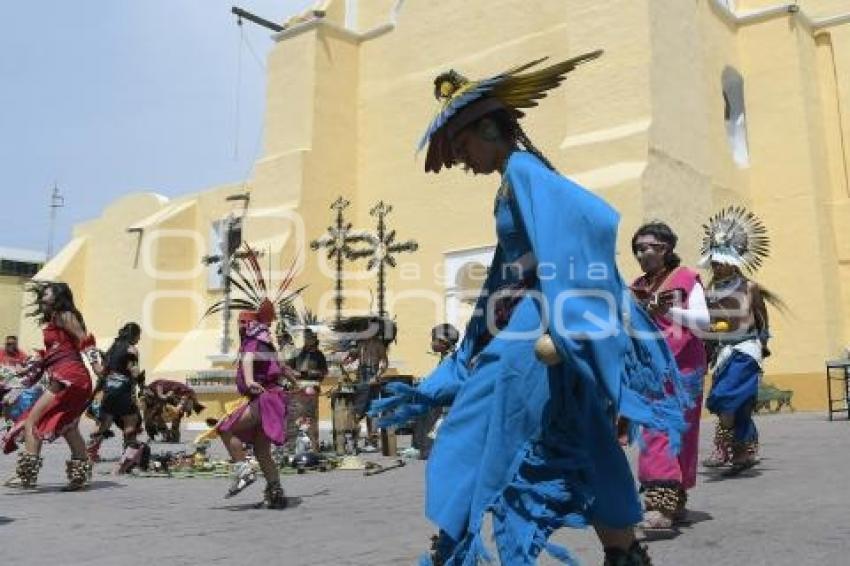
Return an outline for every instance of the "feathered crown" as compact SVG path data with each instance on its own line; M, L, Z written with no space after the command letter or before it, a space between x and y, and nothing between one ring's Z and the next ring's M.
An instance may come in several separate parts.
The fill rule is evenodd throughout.
M335 321L331 326L333 333L330 346L332 350L337 352L348 351L352 345L361 340L365 340L377 337L381 339L387 346L396 340L398 330L395 321L385 316L371 315L362 315L358 316L351 316Z
M742 207L731 206L712 216L707 224L703 225L704 233L701 254L700 267L708 267L712 262L736 266L750 272L756 271L769 253L769 240L765 226L756 215Z
M228 302L225 298L210 306L204 314L202 318L221 311L226 308L232 311L241 311L255 314L258 321L266 325L270 324L276 317L276 313L280 311L286 311L296 297L306 286L290 291L289 288L294 279L295 273L294 266L297 259L293 259L287 274L275 290L271 293L261 269L257 252L245 241L236 255L236 262L227 279L231 285L243 293L244 297L232 298Z
M440 74L434 81L434 95L442 105L437 115L433 118L418 145L417 152L422 150L432 139L437 132L442 128L461 110L470 104L485 98L491 98L505 108L512 111L518 116L522 116L521 109L538 106L538 100L544 98L547 91L557 87L565 80L567 74L581 64L602 56L603 50L597 50L527 73L522 73L549 59L544 57L513 68L489 78L476 81L472 81L453 70ZM434 163L429 147L428 163ZM439 170L430 167L426 165L426 169Z

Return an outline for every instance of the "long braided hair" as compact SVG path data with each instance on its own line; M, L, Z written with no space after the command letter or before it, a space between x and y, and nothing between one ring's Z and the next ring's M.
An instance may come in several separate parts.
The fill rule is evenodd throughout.
M556 169L547 157L537 148L523 129L519 122L517 114L506 109L501 109L487 114L479 119L478 123L487 120L492 120L498 129L502 138L525 150L534 155L548 168L554 172Z

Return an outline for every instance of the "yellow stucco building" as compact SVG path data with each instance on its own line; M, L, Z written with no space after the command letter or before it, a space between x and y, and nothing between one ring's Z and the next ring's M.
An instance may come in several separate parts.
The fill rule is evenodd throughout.
M772 356L766 366L768 381L794 390L797 408L824 409L823 364L850 344L850 165L850 6L843 0L802 0L790 5L761 0L607 0L473 0L450 2L415 0L333 0L322 13L293 23L280 33L269 59L264 152L246 185L225 186L171 200L151 193L127 195L109 206L99 218L76 227L72 241L39 274L71 283L90 327L105 341L127 320L141 321L145 332L140 346L149 374L183 378L213 365L220 338L220 318L199 321L203 309L220 295L219 281L200 258L212 253L225 216L243 203L225 197L250 190L242 231L274 267L285 266L300 249L305 305L328 319L332 314L330 266L306 246L333 221L328 205L341 194L353 203L345 213L357 229L375 229L369 209L381 199L395 206L388 220L402 239L416 238L420 250L399 258L399 267L390 272L388 304L402 331L391 356L401 373L423 375L435 362L427 353L429 327L445 320L460 324L468 313L468 291L475 288L493 245L492 202L498 179L468 176L455 169L438 176L425 175L413 147L437 107L431 92L433 76L452 67L471 77L483 77L543 55L558 59L603 47L604 58L582 67L525 119L526 131L561 171L606 198L622 213L620 268L628 278L638 273L627 243L633 230L646 219L665 219L680 234L680 253L689 265L696 262L703 220L723 206L740 203L754 210L771 230L772 254L757 278L789 304L788 315L774 315ZM349 309L368 311L375 277L351 263ZM30 343L36 339L35 328L25 323Z
M38 272L45 262L45 254L38 252L13 248L0 247L0 340L9 335L18 335L21 321L21 308L27 282Z

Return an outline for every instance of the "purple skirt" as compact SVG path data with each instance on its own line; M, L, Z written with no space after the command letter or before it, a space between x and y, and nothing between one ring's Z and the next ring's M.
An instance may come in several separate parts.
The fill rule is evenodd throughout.
M249 403L242 405L221 419L216 428L220 433L229 433L240 420L246 411L250 411L259 419L259 425L254 428L234 433L239 439L246 443L252 443L258 433L263 433L274 445L283 445L286 438L287 395L283 389L278 387L270 387L262 394L251 399Z

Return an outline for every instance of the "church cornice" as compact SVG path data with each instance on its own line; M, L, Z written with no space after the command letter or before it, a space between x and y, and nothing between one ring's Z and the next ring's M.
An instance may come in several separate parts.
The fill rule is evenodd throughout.
M763 22L768 20L787 16L795 19L814 35L830 27L843 24L850 23L850 12L817 19L812 18L801 7L794 3L784 3L751 10L736 10L731 8L721 0L711 0L713 6L727 22L736 26L744 26Z
M323 18L315 18L272 35L273 39L278 42L300 35L308 31L319 28L325 28L354 43L361 43L384 35L394 30L398 22L398 17L405 0L397 0L390 12L388 21L363 32L358 32L331 22Z

